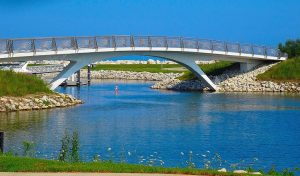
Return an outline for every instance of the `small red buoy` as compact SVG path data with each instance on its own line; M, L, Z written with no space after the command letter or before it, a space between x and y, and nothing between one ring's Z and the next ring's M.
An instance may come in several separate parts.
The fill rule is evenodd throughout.
M119 92L118 88L118 85L116 85L115 88L115 93L117 96Z

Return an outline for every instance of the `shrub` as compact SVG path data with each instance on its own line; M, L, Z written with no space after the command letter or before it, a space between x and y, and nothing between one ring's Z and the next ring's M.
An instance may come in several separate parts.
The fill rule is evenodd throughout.
M281 42L278 46L278 47L282 52L287 53L289 58L291 58L295 57L300 56L300 39L295 39L297 40L287 40L284 45Z
M35 146L33 142L27 141L23 141L23 156L30 157L34 157L35 153L34 148Z
M72 139L70 136L68 132L66 131L64 136L61 141L61 146L60 153L58 159L59 161L68 162L68 161L73 162L78 162L80 161L79 152L79 136L77 131L73 132Z

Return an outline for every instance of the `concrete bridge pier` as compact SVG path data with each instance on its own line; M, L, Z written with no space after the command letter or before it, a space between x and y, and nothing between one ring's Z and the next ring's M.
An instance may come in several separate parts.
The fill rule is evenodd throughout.
M252 70L259 65L263 63L263 61L248 61L246 62L241 62L240 65L240 72L247 72Z
M77 86L80 86L81 84L80 75L80 71L79 69L76 73L76 80L77 78L76 82Z
M191 59L186 59L188 60L180 60L180 63L186 67L192 72L210 88L211 90L216 91L218 90L218 88L210 79L202 70L196 63L195 60Z
M90 85L91 79L91 64L88 65L87 75L88 85Z
M53 90L57 87L67 79L73 74L78 71L84 66L89 64L89 62L79 61L72 60L55 78L51 81L50 85L50 89ZM78 82L78 79L77 80Z

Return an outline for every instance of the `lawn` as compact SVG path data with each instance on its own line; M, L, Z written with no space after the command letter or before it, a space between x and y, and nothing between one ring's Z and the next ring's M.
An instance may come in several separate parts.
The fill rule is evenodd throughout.
M214 75L212 76L222 74L225 70L229 70L233 68L239 67L239 64L237 63L226 61L222 61L212 64L203 64L199 65L202 70L209 76ZM178 78L178 79L183 80L190 80L197 79L195 75L191 72L189 71L185 71L183 75Z
M181 174L209 175L237 175L239 174L234 174L230 172L226 173L222 173L212 170L204 170L189 168L167 168L154 166L150 166L131 164L122 163L102 162L89 162L83 163L85 162L73 163L65 162L50 160L40 159L25 157L19 157L4 155L0 155L0 172L88 172L123 173L158 173Z
M258 79L260 80L264 80L269 81L269 80L277 82L284 82L288 81L295 82L300 82L300 59L299 57L297 58L292 58L282 62L274 66L270 69L264 73L257 76Z
M22 96L30 94L43 93L52 93L52 92L44 81L34 75L31 75L22 73L18 73L11 71L4 71L0 70L0 97L3 96Z
M181 65L177 64L162 64L164 65L158 64L97 64L90 70L96 70L94 71L103 70L108 70L123 71L142 72L147 72L156 73L160 72L164 73L177 72L181 72L183 71L178 71L178 69L182 69L183 68Z
M184 72L184 75L179 78L179 79L183 80L194 79L196 78L194 74L189 71L184 67L178 64L162 64L164 65L158 64L99 64L94 66L91 70L96 70L94 71L103 70L107 70L124 71L143 72L160 73L158 72L165 73L180 73ZM234 66L236 66L236 64L232 62L225 61L221 61L216 63L210 64L201 64L199 65L204 72L209 75L217 75L223 73L225 70L230 69Z

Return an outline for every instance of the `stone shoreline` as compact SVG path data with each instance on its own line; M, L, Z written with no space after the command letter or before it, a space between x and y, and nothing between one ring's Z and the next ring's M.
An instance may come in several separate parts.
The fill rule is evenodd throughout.
M22 97L16 97L6 96L0 97L0 112L9 112L13 111L30 110L36 110L53 108L58 107L66 107L84 103L82 101L75 98L70 95L57 93L52 93L54 94L45 94L29 95Z
M210 78L217 86L219 92L287 92L300 93L300 83L294 82L284 82L279 83L270 81L261 81L256 78L256 76L266 71L276 64L265 65L261 65L251 71L245 73L241 73L237 70L230 70L221 75L215 76L211 76ZM158 89L163 89L183 91L205 91L210 90L199 80L195 80L183 81L176 79L169 79L158 82L154 84L151 88Z
M269 81L260 81L255 77L259 74L263 73L278 63L273 64L266 65L261 65L249 72L241 73L239 69L233 70L226 70L223 74L215 76L210 76L210 78L217 86L219 92L289 92L300 93L300 83L294 82L280 82L280 83ZM209 88L204 85L200 80L194 80L182 81L176 78L182 75L184 73L160 73L138 72L125 71L103 70L98 71L91 71L91 79L116 79L135 80L158 81L150 88L157 89L163 89L181 91L209 91ZM87 70L82 68L81 73L81 78L87 78ZM42 77L47 78L53 77L53 75L47 75L47 74Z
M139 80L156 81L160 81L168 79L173 79L182 75L182 73L160 73L140 72L123 71L105 70L101 70L99 71L91 71L91 78L94 79L118 79L135 80ZM81 77L83 78L87 78L87 70L81 70Z

